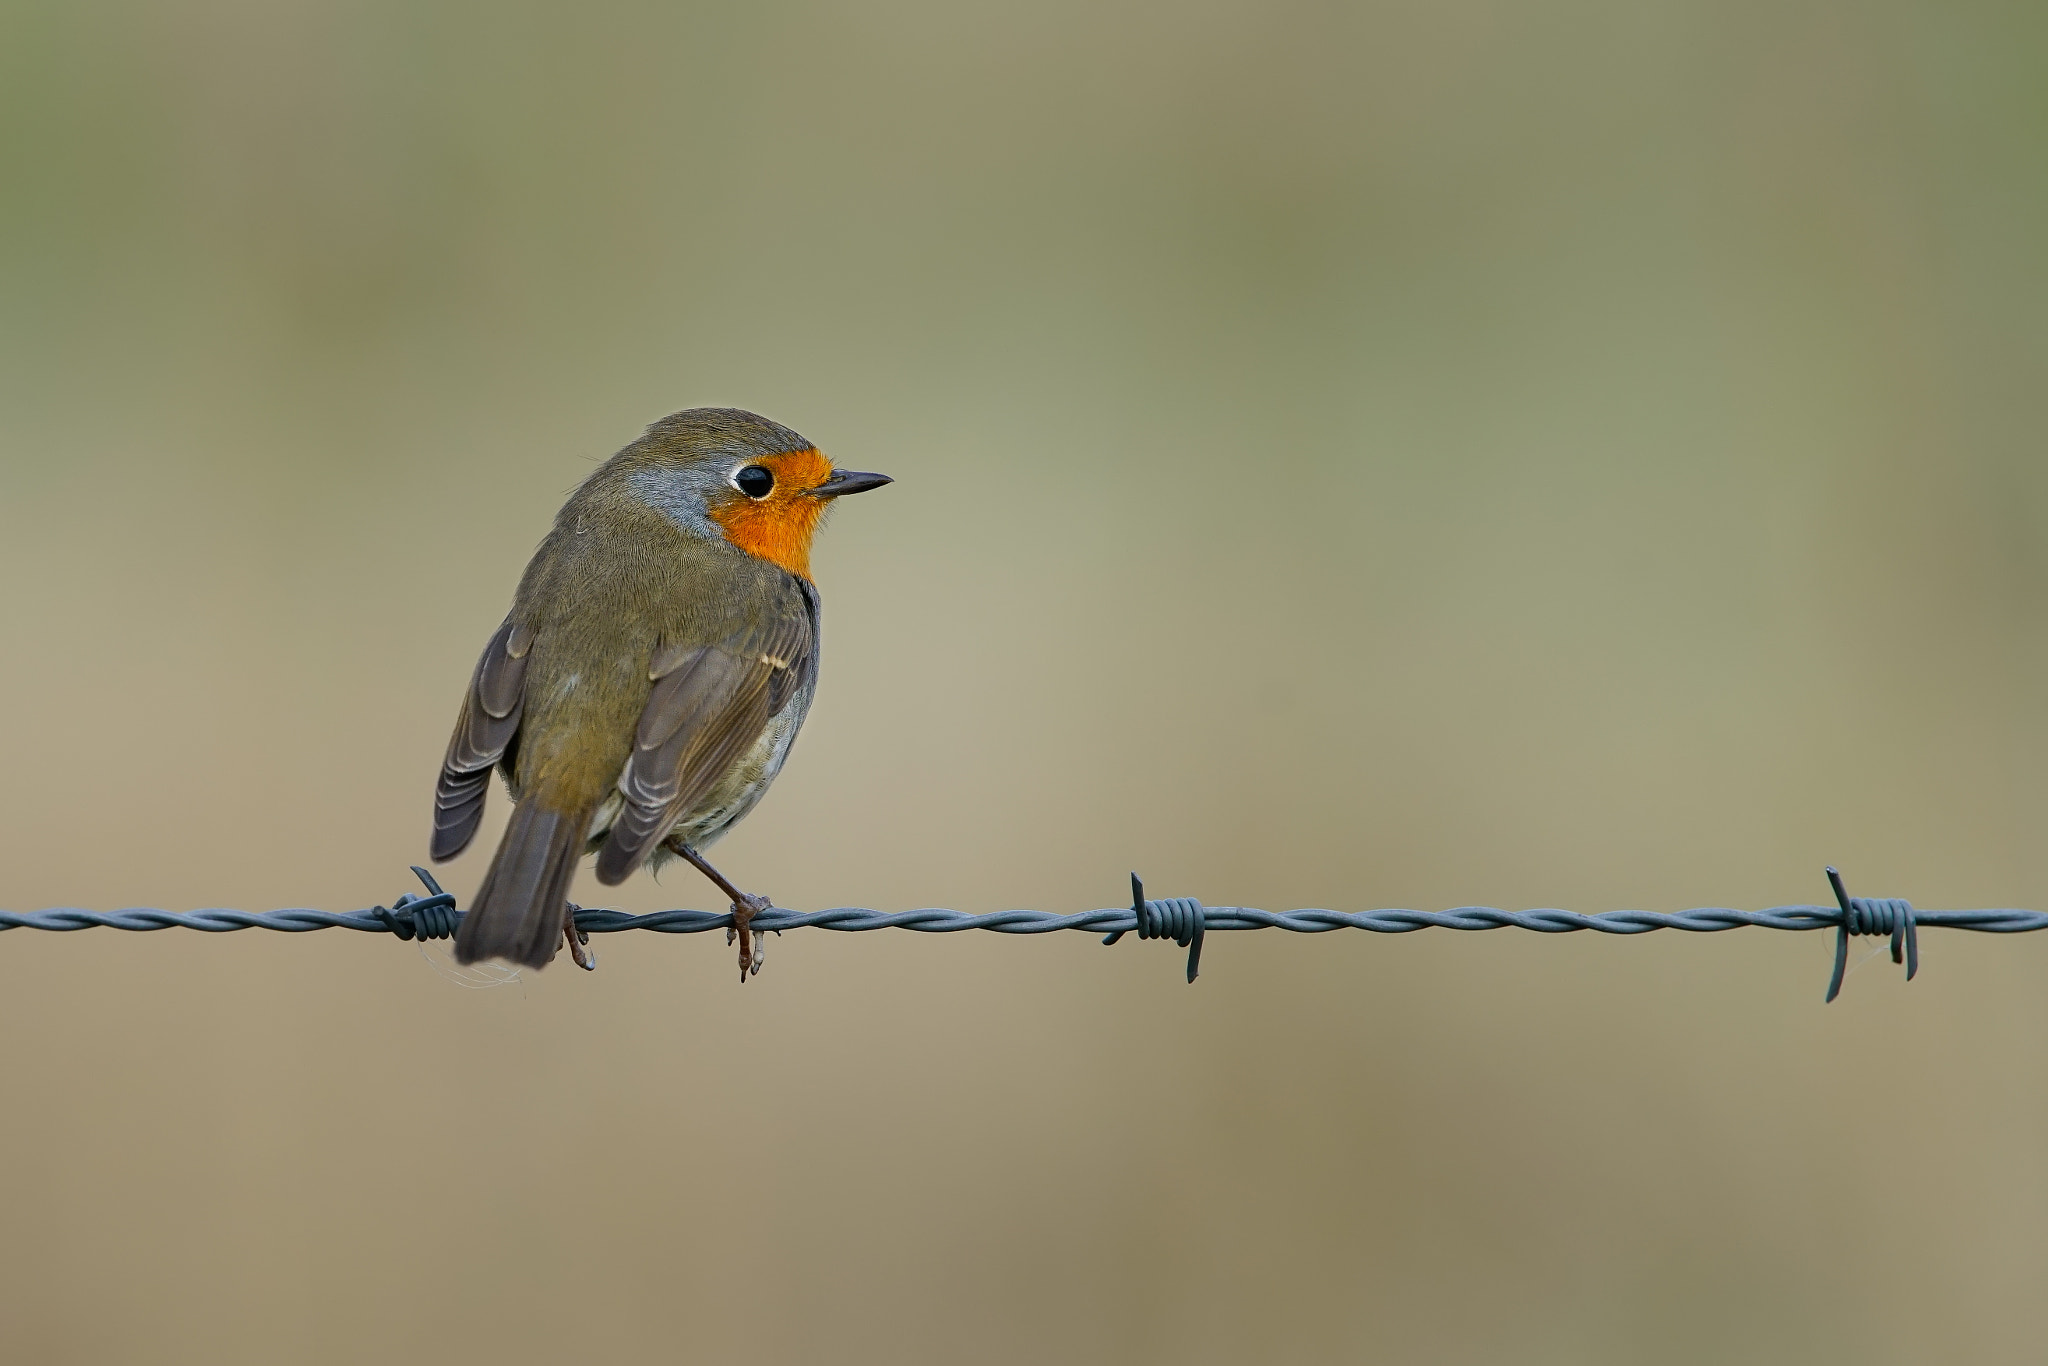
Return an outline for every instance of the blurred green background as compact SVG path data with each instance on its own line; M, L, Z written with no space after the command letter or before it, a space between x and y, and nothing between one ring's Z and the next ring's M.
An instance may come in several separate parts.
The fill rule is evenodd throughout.
M1113 906L1135 866L1156 893L1259 906L1743 907L1825 899L1828 861L1859 891L1935 906L2048 906L2048 323L2048 10L2011 4L759 5L15 4L0 9L1 906L363 907L408 890L456 697L562 496L652 418L698 403L755 407L898 486L842 508L819 546L828 640L821 696L786 776L719 863L784 906ZM415 946L362 935L10 934L0 940L0 1355L18 1362L2025 1362L2048 1330L2048 939L1931 932L1919 981L1868 960L1826 1009L1827 936L1215 935L1194 989L1170 946L1060 938L786 935L745 990L713 937L600 939L601 968L464 991ZM702 882L676 872L601 895L625 909L717 908ZM484 839L446 877L472 890L505 811L497 795Z

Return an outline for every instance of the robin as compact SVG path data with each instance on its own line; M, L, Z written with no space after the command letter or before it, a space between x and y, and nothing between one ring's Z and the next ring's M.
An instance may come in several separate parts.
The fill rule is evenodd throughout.
M749 922L773 903L741 891L704 859L702 852L757 804L782 766L812 700L818 668L819 598L808 568L811 539L833 499L892 483L886 475L839 470L805 438L766 418L736 409L692 409L665 417L596 470L569 499L523 574L511 612L485 648L462 703L437 787L431 857L442 862L462 852L479 829L492 768L501 770L516 807L454 944L459 963L498 958L539 970L565 941L579 966L595 967L567 898L580 856L595 852L598 881L615 886L641 866L681 857L730 897L742 982L762 964Z

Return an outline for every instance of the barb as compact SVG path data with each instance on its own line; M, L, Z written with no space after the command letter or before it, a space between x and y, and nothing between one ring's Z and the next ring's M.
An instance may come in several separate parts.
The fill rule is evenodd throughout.
M1835 869L1828 870L1837 905L1790 904L1755 911L1709 907L1666 913L1630 909L1589 915L1553 908L1513 911L1470 905L1436 912L1396 909L1347 912L1312 907L1276 913L1250 907L1206 906L1194 898L1145 899L1141 882L1132 874L1133 905L1061 915L1022 908L975 915L936 907L890 912L848 906L807 912L775 908L753 917L755 932L811 928L848 932L900 929L923 933L990 932L1031 935L1072 930L1106 935L1105 944L1135 931L1140 939L1169 938L1189 950L1188 981L1196 977L1205 932L1277 929L1312 935L1346 929L1398 935L1432 928L1471 931L1512 928L1549 934L1584 932L1633 935L1665 930L1712 934L1747 927L1792 931L1837 930L1835 966L1826 999L1835 1000L1845 972L1848 936L1891 935L1894 961L1905 961L1909 980L1918 973L1917 928L1934 927L2002 934L2048 930L2048 913L2023 909L1917 910L1901 899L1849 897ZM146 931L180 928L215 933L262 929L291 933L344 929L422 939L451 937L463 913L426 871L415 867L428 895L402 895L391 906L344 913L292 908L260 913L215 908L176 913L147 907L98 912L73 907L22 913L0 911L0 928L66 932L95 928ZM640 916L612 910L577 908L573 920L580 931L597 934L639 930L675 934L717 932L733 926L731 914L675 909Z
M1142 882L1135 871L1131 874L1132 912L1139 939L1170 938L1178 945L1189 949L1186 981L1191 984L1196 981L1206 924L1206 908L1195 898L1173 898L1155 901L1144 898ZM1114 945L1127 931L1119 929L1107 934L1101 942L1105 945Z
M429 895L423 898L407 893L398 897L392 908L375 907L369 913L377 916L392 933L402 940L448 939L453 937L461 917L453 895L444 891L428 871L418 866L412 866L411 870L427 888Z
M1869 899L1849 896L1837 868L1831 866L1825 869L1839 907L1838 932L1832 974L1825 1001L1831 1003L1838 996L1845 976L1848 941L1852 935L1891 935L1891 959L1895 964L1903 961L1907 964L1906 978L1910 982L1918 972L1917 915L1910 903L1902 899ZM1902 940L1906 954L1902 961Z

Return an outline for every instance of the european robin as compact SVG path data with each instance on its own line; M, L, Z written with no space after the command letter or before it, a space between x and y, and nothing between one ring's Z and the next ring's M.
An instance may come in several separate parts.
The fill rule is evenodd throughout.
M454 940L459 963L495 958L541 969L565 940L579 965L594 966L567 899L580 857L594 851L599 882L616 886L640 866L679 856L703 872L730 898L742 980L761 966L749 922L773 903L740 891L703 858L703 851L756 805L780 770L811 703L818 670L820 603L808 567L812 536L833 499L891 483L887 476L841 470L799 434L757 415L735 409L693 409L665 417L602 465L572 494L523 574L510 613L485 648L462 703L437 787L431 853L436 862L455 857L471 842L481 821L491 772L499 769L516 804L505 834Z

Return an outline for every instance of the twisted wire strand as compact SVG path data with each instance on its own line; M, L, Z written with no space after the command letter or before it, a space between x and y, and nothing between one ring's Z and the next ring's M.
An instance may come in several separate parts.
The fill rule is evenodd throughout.
M1314 934L1349 929L1397 935L1435 928L1468 931L1514 928L1549 934L1584 932L1630 935L1666 930L1711 934L1750 926L1790 931L1837 930L1834 965L1825 1000L1833 1002L1842 988L1850 936L1890 936L1893 962L1905 962L1908 981L1918 971L1918 926L1931 926L1994 933L2020 933L2048 929L2048 913L2013 908L1921 911L1903 899L1851 897L1834 867L1826 869L1837 905L1787 904L1756 911L1705 906L1671 914L1629 909L1590 915L1553 908L1513 911L1469 905L1435 913L1397 908L1348 913L1318 907L1275 912L1245 907L1208 907L1195 898L1146 899L1138 875L1131 874L1132 905L1061 915L1020 908L976 915L938 907L886 912L853 906L806 912L774 908L752 917L755 931L781 931L806 927L848 932L899 929L930 934L981 930L1011 934L1040 934L1071 930L1105 934L1105 945L1135 931L1140 939L1169 939L1188 950L1187 981L1197 978L1205 931L1275 929ZM96 927L146 932L181 927L213 933L258 929L295 933L334 928L393 934L402 939L447 939L456 932L463 913L426 870L414 869L429 895L404 894L390 906L343 913L294 908L258 913L215 908L179 913L144 907L101 912L65 907L26 913L0 911L0 928L68 932ZM576 927L587 934L639 930L676 934L714 932L734 925L732 914L680 909L637 915L612 910L572 907Z
M1397 908L1352 912L1309 907L1281 912L1230 906L1205 906L1207 930L1277 929L1312 934L1348 929L1399 935L1434 928L1468 931L1514 928L1544 933L1594 932L1629 936L1663 930L1708 933L1751 927L1793 931L1841 929L1843 916L1834 906L1799 904L1753 911L1709 906L1671 913L1631 910L1591 914L1548 908L1515 911L1469 905L1433 912ZM1072 930L1101 934L1136 932L1139 922L1130 907L1105 908L1063 915L1020 908L976 915L938 907L889 912L857 907L840 907L805 912L777 908L754 917L754 930L824 929L850 933L896 928L928 934L982 930L1011 934L1038 934ZM374 909L348 913L295 908L256 912L212 908L180 913L144 907L105 911L61 907L29 912L0 912L0 931L19 929L66 932L95 928L140 931L180 928L215 933L257 929L295 933L337 928L376 933L398 932ZM578 909L576 925L591 934L637 930L689 935L731 927L731 913L678 909L637 915L606 909ZM1915 910L1917 925L1993 933L2022 933L2048 929L2048 913L2023 909Z

